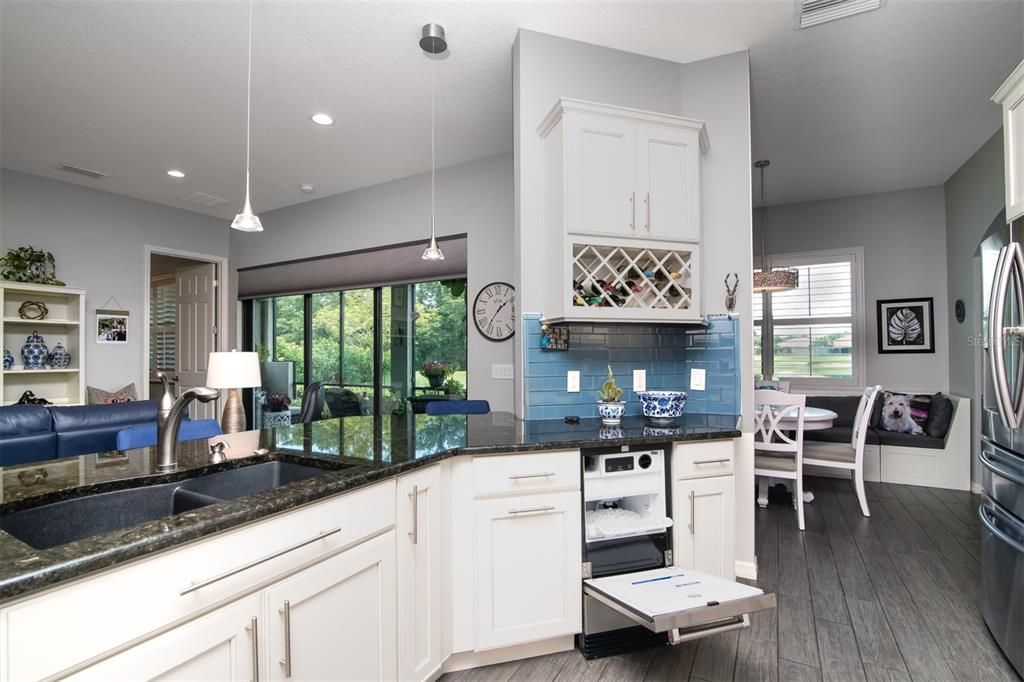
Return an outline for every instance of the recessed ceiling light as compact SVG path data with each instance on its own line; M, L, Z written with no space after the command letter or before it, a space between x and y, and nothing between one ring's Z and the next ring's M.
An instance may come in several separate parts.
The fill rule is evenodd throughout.
M311 184L301 184L300 187L301 191L305 193L313 193L316 191L316 187Z
M316 113L311 116L311 120L315 123L322 126L329 126L334 123L334 119L329 115L325 113Z
M185 178L185 173L179 170L173 169L166 171L166 174L174 178Z

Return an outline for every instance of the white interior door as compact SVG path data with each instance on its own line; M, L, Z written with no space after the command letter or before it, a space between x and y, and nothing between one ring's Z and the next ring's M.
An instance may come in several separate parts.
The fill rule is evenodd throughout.
M217 348L217 335L216 322L217 316L216 265L212 263L202 263L191 267L178 269L175 276L177 324L176 363L179 395L185 390L205 384L209 353ZM193 419L216 419L218 401L209 403L193 403L191 415Z

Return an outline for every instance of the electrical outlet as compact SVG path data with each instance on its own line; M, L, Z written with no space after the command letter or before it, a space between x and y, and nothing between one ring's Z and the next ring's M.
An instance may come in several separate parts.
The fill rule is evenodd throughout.
M507 380L514 379L514 367L510 364L492 364L492 379Z
M704 391L706 384L706 373L705 369L699 368L692 368L690 374L690 390L695 391Z
M646 371L643 369L633 369L633 385L632 387L634 392L639 392L646 391Z
M580 371L575 371L571 370L567 372L567 386L566 391L572 393L580 393Z

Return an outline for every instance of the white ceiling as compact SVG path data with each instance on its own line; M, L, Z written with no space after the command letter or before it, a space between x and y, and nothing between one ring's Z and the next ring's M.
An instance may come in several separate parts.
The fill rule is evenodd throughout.
M438 162L446 166L512 149L510 49L518 26L685 63L749 47L751 53L754 158L771 157L770 202L781 203L941 183L999 127L999 112L987 99L1024 53L1024 0L892 1L878 11L803 31L793 31L793 0L674 2L508 2L414 3L257 0L255 11L253 201L260 212L429 170L429 87L432 67L439 70ZM0 0L0 158L2 166L230 219L241 203L244 144L246 3L237 1L77 0ZM437 64L425 58L415 44L421 24L441 22L449 33L451 56ZM223 197L229 204L209 210L178 199L193 190ZM108 172L110 177L94 181L55 169L62 162ZM333 114L336 124L324 129L307 120L315 110ZM169 167L184 170L188 177L177 181L164 174ZM302 183L316 184L316 194L301 193Z

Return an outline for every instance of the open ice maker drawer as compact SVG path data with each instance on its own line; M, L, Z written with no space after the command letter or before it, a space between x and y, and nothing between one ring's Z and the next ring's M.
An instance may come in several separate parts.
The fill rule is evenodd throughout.
M749 613L776 607L776 597L757 588L690 570L669 567L652 570L585 580L583 590L586 595L655 633L667 633L672 644L708 635L749 626Z

